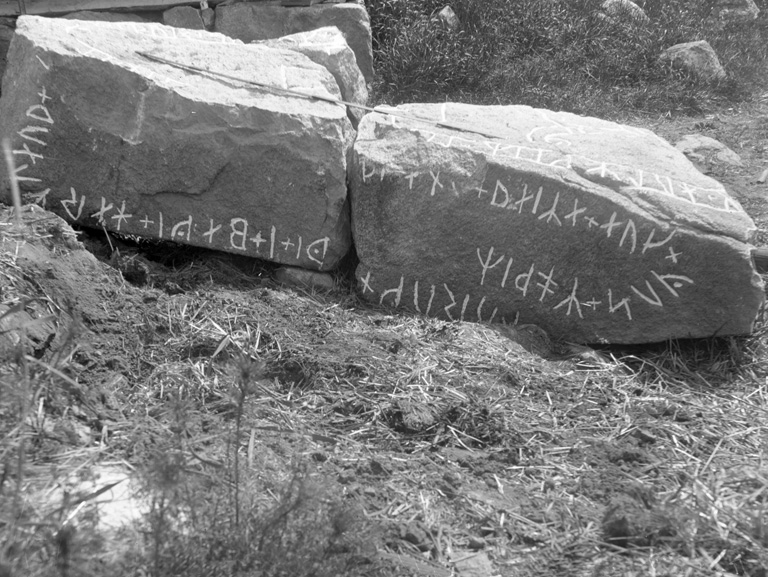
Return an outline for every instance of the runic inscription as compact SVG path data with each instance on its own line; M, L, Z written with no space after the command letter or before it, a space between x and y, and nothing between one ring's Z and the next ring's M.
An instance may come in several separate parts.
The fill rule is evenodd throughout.
M74 222L88 223L93 221L114 231L229 250L271 260L278 259L284 262L310 260L322 268L329 248L330 238L326 236L319 238L307 238L294 232L281 230L275 226L257 227L242 215L232 215L229 219L217 220L198 214L188 214L184 219L170 218L163 211L143 212L122 199L111 199L99 194L81 193L74 187L63 187L63 192L44 186L43 180L34 172L46 159L46 150L56 122L48 104L52 97L43 85L37 95L39 100L30 104L25 113L27 124L15 133L19 143L11 150L16 161L15 176L25 189L25 200L45 208L54 209L64 213ZM39 65L48 70L51 66L38 56Z
M727 213L742 213L744 209L721 187L705 188L647 170L603 159L593 158L576 153L563 153L562 149L545 146L557 144L568 147L573 144L571 138L581 135L593 135L600 130L607 134L624 133L629 138L640 133L639 129L616 124L607 125L599 129L585 124L570 124L556 118L556 113L537 111L541 116L543 124L527 132L525 144L513 143L502 140L489 140L457 131L451 132L437 132L428 125L408 124L409 129L417 130L425 136L426 142L445 148L458 148L484 154L489 158L501 161L514 160L559 170L575 171L588 178L598 178L604 181L616 183L628 192L637 191L671 197L697 207ZM404 126L408 123L394 116L386 116L386 122L394 126ZM446 104L441 105L441 121L446 122Z
M364 184L374 184L388 178L401 182L392 184L393 189L438 201L440 195L465 196L494 214L493 218L507 218L511 231L523 224L542 234L559 230L593 236L596 246L651 264L640 281L634 280L622 286L613 286L574 274L560 265L544 264L534 252L500 244L473 246L473 262L464 264L476 269L475 290L471 292L461 291L447 282L427 282L402 275L393 285L383 285L372 271L363 265L357 271L362 294L378 295L378 303L409 307L423 314L443 316L449 320L496 321L512 322L516 319L498 318L499 308L492 303L501 293L571 319L588 320L601 316L617 315L627 322L632 322L649 311L659 311L684 299L686 291L697 283L683 268L687 252L678 243L684 242L677 228L660 224L654 226L645 221L641 222L620 207L606 211L605 205L571 191L548 184L536 184L513 178L491 178L471 189L436 168L400 173L388 172L361 157L362 180Z

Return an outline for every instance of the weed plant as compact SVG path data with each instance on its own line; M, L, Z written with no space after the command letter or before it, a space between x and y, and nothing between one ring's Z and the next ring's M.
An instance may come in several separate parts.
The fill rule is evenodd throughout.
M111 426L133 428L125 448L135 459L139 475L105 483L93 470L120 450L92 440L78 444L76 421L67 414L88 403L88 391L77 381L78 363L86 358L77 352L87 330L76 313L52 296L42 296L40 286L22 272L18 256L22 246L50 237L38 212L16 210L13 226L5 221L0 229L0 271L5 284L0 285L0 577L62 577L112 574L198 577L214 575L257 575L261 577L338 577L355 574L369 546L362 514L349 506L320 475L311 475L298 461L289 475L269 475L254 464L252 446L247 461L241 457L247 424L252 444L255 431L247 404L261 392L266 366L247 353L233 359L231 371L221 371L222 391L217 422L222 430L201 439L200 415L207 413L211 389L177 376L172 366L131 393L149 403L132 420ZM132 524L111 527L102 523L102 496L114 501L114 486L136 484L124 493L135 513ZM188 357L190 334L181 344Z
M228 406L233 428L224 435L223 459L205 458L195 451L196 414L203 410L198 399L174 390L167 406L167 426L136 427L135 434L143 459L136 501L143 505L134 527L122 527L117 534L108 534L100 524L97 498L113 487L105 485L90 493L68 488L82 485L98 455L76 451L58 466L42 468L36 464L51 457L42 454L46 428L37 409L40 400L62 387L70 357L56 358L46 363L36 363L22 350L23 338L16 352L15 371L4 371L0 394L0 577L15 577L23 575L66 577L73 575L100 575L104 570L121 575L143 574L161 576L257 575L261 577L337 577L354 574L369 547L362 515L338 497L328 485L297 463L290 477L264 483L264 474L241 460L245 407L263 367L247 359L239 360ZM67 338L61 350L71 350L75 338ZM61 488L60 501L44 497ZM129 542L138 533L142 538Z
M226 436L226 454L223 460L205 458L195 451L195 414L202 410L198 399L177 397L171 402L169 435L156 435L152 455L144 472L144 486L149 509L144 517L145 553L137 565L151 568L151 573L158 576L257 575L261 577L336 577L350 574L358 561L357 554L364 550L362 517L335 495L323 481L312 477L306 468L296 462L290 477L277 481L280 488L269 500L270 484L261 480L265 474L240 459L246 403L257 391L256 381L263 377L263 365L243 356L236 363L236 373L228 405L233 428Z
M603 0L459 0L449 3L461 21L455 31L440 22L436 15L447 3L443 0L366 0L371 19L377 79L374 88L374 98L378 103L429 102L449 100L483 104L522 104L604 117L618 117L635 113L694 113L722 101L739 102L753 97L765 87L764 73L768 56L768 16L764 0L760 17L753 22L721 24L712 1L688 0L648 0L640 3L650 20L646 22L633 21L631 17L607 18L600 8ZM724 80L713 84L692 77L659 61L659 55L672 45L704 39L713 46L728 74Z

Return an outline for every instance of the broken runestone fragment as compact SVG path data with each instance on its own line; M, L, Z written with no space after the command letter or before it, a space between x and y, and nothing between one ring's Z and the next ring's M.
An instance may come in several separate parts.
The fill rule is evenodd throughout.
M353 239L360 262L356 271L358 291L365 299L445 319L538 326L553 339L577 343L643 343L678 338L749 333L764 299L764 287L751 258L754 223L720 183L700 173L681 152L650 131L593 118L523 106L481 106L448 103L401 105L395 109L399 117L381 112L367 114L360 123L350 170ZM437 126L435 122L457 126L455 130Z
M297 52L243 43L219 34L155 24L92 22L21 16L11 45L0 109L0 137L11 138L18 179L26 201L39 204L78 224L105 228L118 233L167 240L221 250L314 270L331 270L349 250L351 241L346 184L346 160L353 132L343 106L256 88L241 81L194 73L141 57L140 52L249 80L337 99L341 96L336 81L326 69ZM0 197L8 194L4 162L0 171Z

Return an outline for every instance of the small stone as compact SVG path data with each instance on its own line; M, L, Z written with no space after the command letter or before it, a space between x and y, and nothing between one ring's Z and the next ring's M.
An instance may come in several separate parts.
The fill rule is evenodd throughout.
M739 155L722 143L713 138L701 135L685 135L674 146L698 164L710 163L727 165L737 167L742 167L743 163Z
M201 17L206 30L213 30L215 23L215 10L211 8L205 8L201 10Z
M642 23L648 23L649 19L645 12L636 4L630 0L607 0L601 5L605 15L612 19L625 19Z
M517 343L530 353L545 358L549 357L552 353L552 344L550 339L546 332L535 324L513 325L515 326L503 325L499 325L499 331L504 334L513 341Z
M371 475L380 476L389 476L390 473L384 465L379 461L375 459L371 459L368 464L368 470Z
M454 487L460 487L463 481L462 475L459 472L450 470L443 473L443 480Z
M454 566L459 577L489 577L496 574L493 565L488 556L485 552L478 552L476 554L462 558L455 562Z
M638 428L633 431L632 435L640 442L641 446L648 444L654 444L657 440L657 436L650 432L644 429Z
M468 540L468 547L473 550L480 550L485 548L487 544L486 540L481 537L470 536Z
M460 25L460 21L458 17L450 6L445 6L437 15L438 20L447 28L451 30L457 29Z
M354 472L350 471L341 471L337 477L338 482L342 485L348 485L354 483L356 480L356 476Z
M428 530L419 523L410 523L402 530L402 538L417 547L420 551L425 552L430 550L433 546L433 542L429 534Z
M332 274L307 270L296 267L281 267L275 273L275 280L282 284L308 289L324 291L332 291L335 287L335 282Z
M663 62L668 62L673 66L705 80L721 80L725 78L726 74L715 52L708 42L703 40L678 44L666 49L658 58Z
M621 547L635 546L644 547L650 546L660 537L665 535L669 532L669 528L661 516L654 514L652 510L636 499L626 494L619 494L612 498L601 523L606 542Z

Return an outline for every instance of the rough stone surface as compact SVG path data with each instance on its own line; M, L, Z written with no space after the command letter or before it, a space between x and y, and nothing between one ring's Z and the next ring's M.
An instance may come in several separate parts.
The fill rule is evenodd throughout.
M201 11L190 6L178 6L163 12L163 24L179 28L183 28L197 30L204 30L205 27L202 16Z
M346 183L346 160L352 129L342 107L323 102L275 94L148 61L135 52L141 50L173 60L260 81L339 98L337 83L326 69L295 52L242 43L218 34L169 27L157 24L74 22L28 16L20 18L11 48L0 108L0 135L12 138L17 173L27 201L34 201L72 221L91 226L103 226L121 233L177 241L314 269L329 270L348 252L350 241ZM0 196L7 196L7 177L0 169Z
M204 26L206 30L213 30L215 21L215 10L211 8L205 8L200 10L201 16Z
M353 236L360 261L356 274L360 294L370 300L452 320L537 324L552 337L575 342L643 343L675 338L749 333L764 297L762 281L753 268L750 242L756 231L753 221L719 183L697 171L682 153L649 131L597 119L518 106L486 107L447 103L403 105L394 110L412 116L452 123L497 136L488 137L377 113L367 114L360 125L350 170Z
M743 163L739 155L719 141L710 137L699 135L685 135L682 139L675 144L675 147L686 155L691 161L700 166L705 166L708 164L724 164L730 166L742 167Z
M254 3L238 3L231 5L217 5L216 10L215 31L246 42L276 38L300 32L304 32L328 26L334 26L339 29L354 52L359 66L367 83L373 80L373 64L370 21L365 7L356 3L337 4L287 8L281 6L265 5Z
M72 12L60 17L64 19L70 19L88 21L113 22L136 22L143 23L148 21L146 19L138 15L122 12L109 12L87 11Z
M307 289L330 291L335 288L335 283L333 277L329 273L325 273L307 270L296 267L289 267L285 266L278 269L275 273L275 280L280 283Z
M702 40L674 45L663 52L660 56L661 61L670 62L674 67L682 69L701 78L709 80L719 80L725 78L726 74L715 52L707 41Z
M12 38L14 34L15 24L15 20L8 18L0 18L0 80L2 79L6 66L6 61L8 49Z
M603 13L611 18L618 19L628 19L643 23L649 22L649 19L643 9L630 0L606 0L602 5Z
M354 53L349 46L340 31L334 27L324 27L314 30L290 35L275 39L265 40L260 42L269 46L298 51L320 65L325 66L337 81L343 100L362 105L366 105L368 98L368 92L365 80L356 61ZM347 112L355 128L366 111L359 108L349 107Z
M464 555L457 560L454 565L459 577L491 577L494 573L494 567L488 556L485 552L479 552L474 554Z
M718 0L714 8L719 18L727 23L743 23L755 20L759 14L760 10L753 0Z

